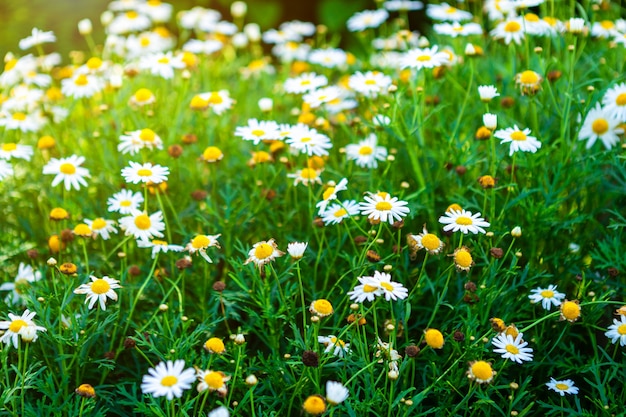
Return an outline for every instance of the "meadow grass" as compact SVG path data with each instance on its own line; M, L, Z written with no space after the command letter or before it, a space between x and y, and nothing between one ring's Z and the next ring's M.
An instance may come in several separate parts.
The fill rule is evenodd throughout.
M158 2L113 2L103 16L107 40L92 39L86 21L80 29L86 40L70 57L56 58L51 34L34 33L6 57L1 86L0 221L1 271L0 415L296 416L300 415L395 416L448 415L452 416L623 415L626 401L624 252L626 171L623 137L626 109L624 67L626 28L621 3L534 1L532 5L503 1L459 3L457 8L427 4L428 31L421 36L405 27L409 10L394 11L394 3L417 8L420 2L386 2L347 21L354 41L339 48L341 37L322 26L294 22L260 35L253 12L237 2L225 20L206 9L172 10ZM464 26L440 26L456 19Z

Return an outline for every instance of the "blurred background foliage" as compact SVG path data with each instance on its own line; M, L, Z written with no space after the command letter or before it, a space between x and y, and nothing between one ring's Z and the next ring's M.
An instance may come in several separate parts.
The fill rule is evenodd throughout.
M21 53L17 45L19 40L29 35L33 27L48 31L52 30L57 36L56 46L47 46L47 51L54 50L60 52L65 60L72 49L86 49L86 44L77 31L77 22L84 18L90 18L94 24L94 37L97 43L103 43L104 35L100 23L100 15L107 8L108 0L0 0L0 14L4 23L0 26L0 56L4 57L7 52ZM345 22L353 14L358 11L375 8L375 0L311 0L302 2L290 0L248 0L248 13L247 22L257 22L264 30L277 26L282 22L296 19L325 25L333 32L345 32ZM224 19L231 20L230 5L234 0L171 0L176 12L198 6L220 10ZM169 28L174 29L174 21Z

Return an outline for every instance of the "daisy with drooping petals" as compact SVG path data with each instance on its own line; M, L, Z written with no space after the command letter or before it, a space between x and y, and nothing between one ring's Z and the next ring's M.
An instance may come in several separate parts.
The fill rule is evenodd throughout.
M120 227L124 230L126 235L131 235L135 237L135 239L148 241L155 237L163 237L163 233L160 233L165 229L165 225L161 211L158 211L150 215L137 211L129 216L123 217L119 220Z
M116 149L123 154L129 153L133 155L145 148L152 150L153 149L163 149L163 143L161 139L152 129L146 128L129 132L125 135L120 135L120 143Z
M0 159L9 160L12 158L16 158L23 159L29 162L33 154L33 149L31 146L18 144L10 142L8 143L3 143L0 147Z
M5 297L5 301L9 304L16 304L22 301L22 294L28 290L32 283L41 280L42 276L41 271L36 271L29 265L20 262L18 268L18 272L13 282L7 282L0 285L0 291L12 291Z
M31 312L27 308L22 315L18 316L8 312L9 321L0 321L0 329L5 331L4 333L0 338L0 343L12 344L17 350L18 346L18 338L21 338L25 342L34 342L37 338L37 331L47 331L47 329L34 323L33 319L37 312Z
M140 205L144 202L144 196L139 192L134 192L127 189L123 189L108 199L107 202L109 212L118 212L121 214L130 214L138 210Z
M448 231L452 230L454 232L460 231L465 234L469 232L475 234L487 232L482 227L488 227L491 225L480 217L481 213L472 214L472 213L463 209L459 210L454 209L446 211L445 215L439 218L439 222L445 225L443 228L444 231Z
M449 63L450 55L445 52L438 52L438 46L435 45L431 48L417 48L407 51L402 57L400 63L401 68L412 68L418 70L425 68L432 68L441 66Z
M166 241L155 239L149 241L145 240L137 240L137 246L141 248L151 248L151 258L155 259L157 254L162 253L166 253L170 251L175 252L181 252L186 248L180 245L170 244Z
M40 45L44 43L52 43L56 41L56 37L52 31L43 31L37 28L32 28L31 35L27 37L20 40L18 45L21 50L29 49L34 46Z
M349 391L344 385L339 382L332 381L328 380L326 384L326 399L328 403L333 405L337 405L341 403L347 399L349 395Z
M87 295L85 303L89 303L88 308L92 309L97 301L99 303L101 310L106 310L106 302L107 298L116 301L118 297L114 290L121 288L119 281L105 276L98 278L94 276L90 276L91 282L81 285L73 291L76 294L85 294Z
M385 192L380 192L376 193L368 193L368 195L364 196L365 202L360 202L359 204L362 215L367 215L370 221L379 222L377 221L386 222L392 224L396 221L401 221L403 217L409 214L410 210L407 206L408 202L400 200L396 197L391 197L391 195Z
M520 88L522 95L533 95L539 91L541 82L543 81L543 77L538 73L534 71L530 70L525 70L520 73L516 74L515 78L515 82Z
M503 130L499 130L494 133L494 137L501 139L501 144L510 143L509 155L512 156L515 152L519 151L535 153L541 147L541 143L534 136L530 136L531 130L527 128L522 130L515 125L513 128L507 128Z
M492 339L492 343L494 346L494 352L502 354L501 357L505 359L509 359L520 364L524 361L533 361L532 348L527 347L528 343L522 340L523 333L518 333L516 337L513 337L505 333L501 333Z
M619 127L620 123L619 119L612 117L612 112L602 107L598 102L595 107L588 111L578 135L578 140L587 140L586 148L589 149L594 145L597 139L601 140L607 150L618 144L620 139L617 135L623 133L623 129Z
M327 184L327 188L323 191L322 200L315 205L318 209L318 215L322 215L326 210L329 203L337 199L337 192L347 190L347 185L348 181L346 178L342 178L339 183L336 184L332 181Z
M488 103L494 98L500 95L498 92L496 87L492 85L482 85L478 87L478 89L479 95L482 102Z
M621 346L626 346L626 316L620 315L619 319L613 319L613 324L609 326L607 332L605 332L605 336L610 339L614 345L619 340Z
M212 263L211 258L206 254L206 250L210 247L216 246L214 247L221 248L217 240L222 234L212 235L207 235L199 234L194 237L187 245L185 248L191 254L197 253L204 258L207 262Z
M246 126L240 126L236 127L234 135L242 138L243 140L252 141L254 145L258 145L263 140L274 140L281 139L279 132L279 125L274 121L260 121L256 119L249 119Z
M418 250L425 249L429 254L434 255L440 253L444 246L444 244L439 237L434 234L429 233L425 225L424 225L422 233L417 235L409 234L407 236L407 241L412 252L417 252Z
M331 224L340 224L343 220L352 216L358 215L360 211L359 207L359 203L353 200L345 200L340 204L336 203L327 208L324 212L319 213L325 225L327 226Z
M348 19L347 24L348 30L352 32L358 32L363 31L369 28L375 28L380 26L389 16L388 12L384 9L379 9L375 10L366 10L357 12L352 16Z
M154 368L150 368L147 375L143 375L141 389L144 394L152 394L153 397L159 397L164 396L171 401L174 397L179 398L182 396L184 390L191 388L192 384L196 379L196 371L192 368L184 369L185 365L184 360L177 360L173 362L169 360L165 363L161 362Z
M285 254L281 250L280 252L273 238L267 241L262 241L255 243L251 249L248 254L248 259L244 263L244 265L253 262L258 268L262 268L265 265L271 262L276 258Z
M559 307L565 297L565 294L556 291L557 285L549 285L546 289L542 288L538 288L531 290L531 294L529 296L531 303L535 303L542 302L542 307L546 310L550 310L552 306Z
M549 382L545 385L550 389L558 393L563 397L566 394L578 394L579 391L572 380L564 380L558 381L551 377Z
M52 182L53 187L63 182L66 190L69 191L73 188L79 190L81 185L87 187L87 183L84 178L90 178L89 170L80 166L85 161L85 157L73 155L69 157L58 159L53 157L43 168L43 174L50 175L56 175Z
M107 240L110 239L110 233L117 233L117 229L115 227L115 221L111 220L107 220L103 218L97 218L93 220L85 219L84 221L91 230L94 235L102 237L103 240Z
M287 249L288 254L290 255L293 260L297 260L302 258L306 249L308 245L308 242L292 242L288 244Z
M216 392L223 396L227 394L228 390L226 384L230 379L231 377L227 375L220 371L204 370L197 370L197 377L198 381L200 381L197 387L198 392L203 392L207 390Z
M378 167L378 161L384 161L387 157L387 150L385 147L377 145L377 138L376 134L372 133L365 139L355 144L350 144L346 146L346 157L350 160L354 160L358 167L373 169Z
M343 357L351 352L350 343L347 343L333 335L327 336L318 336L318 342L323 344L325 347L324 353L328 353L332 352L333 356Z
M621 122L626 121L626 83L622 83L614 86L606 92L602 100L605 112Z
M169 168L158 165L154 165L150 162L142 164L132 161L128 161L130 166L122 169L121 173L127 183L137 184L140 183L147 183L158 184L167 180L169 173Z

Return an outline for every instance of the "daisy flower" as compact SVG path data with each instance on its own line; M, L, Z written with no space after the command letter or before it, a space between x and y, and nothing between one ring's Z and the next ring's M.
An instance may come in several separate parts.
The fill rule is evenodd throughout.
M349 31L354 32L360 32L365 30L369 28L375 28L380 26L389 16L388 12L384 9L379 9L375 10L366 10L356 13L348 19L347 23L347 27Z
M529 136L531 130L527 128L522 130L515 125L513 128L507 128L503 130L499 130L494 133L494 137L501 139L501 144L510 143L509 155L512 156L515 152L519 151L535 153L541 147L541 143L533 136Z
M5 330L4 334L0 338L0 343L12 344L17 350L18 346L18 338L21 338L25 342L34 342L37 338L37 331L47 331L47 329L41 326L37 326L32 319L33 319L36 314L35 312L30 312L27 308L22 315L18 316L8 312L9 321L0 321L0 329Z
M310 313L318 317L325 317L333 314L334 310L332 304L328 300L324 299L318 299L313 301L310 305L309 310Z
M606 108L601 107L600 103L596 103L596 107L588 111L578 135L578 140L588 140L586 147L588 150L594 145L597 139L601 140L607 150L609 150L614 146L619 143L619 137L616 135L623 133L623 129L619 127L620 120L612 117L614 112Z
M323 134L316 132L318 131L303 124L298 124L290 129L288 137L285 141L293 149L309 156L315 155L320 156L324 156L328 155L328 149L332 148L332 144L329 137Z
M328 84L328 80L326 76L317 74L312 72L304 73L294 78L290 78L286 79L283 85L284 90L288 93L297 94L303 94L325 86Z
M171 400L175 397L180 398L184 390L191 388L192 384L196 378L196 371L192 368L184 369L185 365L184 360L177 360L173 362L169 360L165 363L161 362L154 368L150 368L147 375L143 375L141 389L144 394L151 394L155 397L166 396L167 400Z
M546 289L542 288L538 288L531 290L529 297L532 303L536 303L541 302L542 306L545 310L550 310L552 305L556 307L560 306L562 301L565 297L565 294L556 291L557 285L549 285Z
M532 356L533 348L526 347L529 343L522 340L523 333L518 333L515 338L505 333L501 333L492 339L492 343L494 346L494 352L497 353L502 354L501 357L505 359L509 359L520 364L524 361L532 361L533 355Z
M5 299L6 302L16 304L21 301L21 295L29 288L31 283L38 281L43 277L40 271L36 271L29 265L20 262L18 268L18 272L13 282L3 283L0 287L0 291L13 291L7 295Z
M240 126L236 127L234 135L242 138L243 140L252 141L254 145L258 145L263 140L273 140L280 139L279 132L279 125L274 121L259 121L256 119L249 119L246 126Z
M47 120L38 112L28 113L29 114L19 111L12 112L4 112L0 113L0 126L4 126L6 130L19 130L23 132L35 132L41 129L46 124Z
M327 381L326 386L326 399L329 403L333 405L337 405L341 403L347 399L349 395L349 391L344 385L339 382L331 381Z
M226 90L219 90L221 91L216 91L197 94L191 99L190 107L195 110L203 110L208 108L212 109L215 114L219 115L231 108L235 101L235 100L231 98L229 92Z
M141 248L151 248L151 258L155 259L158 253L166 253L170 251L175 252L180 252L186 249L180 245L168 244L166 241L155 239L149 241L145 240L137 240L137 246Z
M138 67L143 70L148 70L153 75L161 77L165 79L170 79L174 77L174 69L182 69L186 66L181 56L174 56L171 51L166 53L158 53L141 58L139 62Z
M149 29L152 24L149 17L143 14L138 13L136 10L127 10L126 12L118 15L110 22L107 28L107 32L114 35L122 35L131 32L138 32Z
M20 40L18 45L21 50L29 49L34 46L40 45L44 43L52 43L56 41L56 37L52 31L43 31L37 28L32 28L31 35L27 37Z
M481 213L472 214L472 213L463 209L459 210L453 209L446 211L445 215L439 218L439 222L445 225L442 229L447 232L451 230L454 232L460 231L465 234L469 232L475 234L487 232L482 227L488 227L491 225L480 217Z
M451 57L445 52L438 52L438 46L435 45L431 48L416 48L408 51L401 57L400 66L402 69L407 68L412 68L418 70L425 68L432 68L441 66L447 64Z
M578 300L569 300L565 299L560 306L560 320L566 320L572 323L579 319L581 315L581 308Z
M149 89L145 88L140 88L133 94L129 100L128 104L132 106L142 107L156 102L156 97L153 92Z
M621 122L626 121L626 83L622 83L614 86L606 92L602 100L603 107L605 112Z
M366 215L372 221L377 221L388 222L392 225L395 221L399 221L411 211L407 206L408 202L400 200L396 197L391 197L387 192L380 192L378 193L368 193L368 195L364 197L365 202L360 202L359 205L362 215Z
M144 202L144 196L139 192L133 192L127 189L123 189L111 197L107 200L108 208L108 212L118 212L121 214L130 214L138 210L140 205Z
M418 250L425 249L429 254L434 255L440 253L444 246L444 244L439 237L434 234L429 233L425 225L424 225L422 233L417 235L409 234L407 236L407 241L412 251L415 252Z
M378 167L378 161L384 161L387 157L387 150L385 147L377 145L377 137L373 132L365 139L360 141L356 144L350 144L345 147L347 160L354 160L357 166L364 168L373 169Z
M342 178L339 183L336 184L332 181L327 184L327 188L323 191L322 200L315 205L318 209L318 214L321 215L325 212L327 207L330 202L337 199L337 192L347 190L347 184L348 182L346 178Z
M317 89L309 92L303 95L303 101L310 106L311 110L319 107L323 104L326 104L337 100L342 97L342 92L340 88L335 86L330 86Z
M214 391L218 393L222 396L226 395L228 391L226 384L230 379L231 377L227 375L220 371L204 370L198 370L196 375L199 382L200 381L197 387L198 392L203 392L207 390L212 392Z
M478 91L480 98L482 102L489 102L494 98L500 95L497 91L496 87L492 85L482 85L478 87Z
M496 373L493 369L490 363L485 361L480 360L470 362L469 367L467 374L468 378L475 381L479 384L488 383L492 381L493 377Z
M97 301L99 303L101 310L106 310L106 302L107 298L116 301L118 297L114 290L121 288L119 281L105 276L98 278L94 276L90 276L91 282L81 285L73 291L76 294L87 294L85 303L89 303L88 308L92 309Z
M503 39L506 45L510 44L512 41L519 45L525 38L524 24L521 18L517 17L511 17L497 24L495 28L489 33L495 40Z
M107 220L103 218L97 218L93 220L85 219L84 221L91 230L95 236L101 236L104 241L110 239L110 233L117 233L117 229L114 227L115 221L111 220Z
M526 70L522 72L515 75L515 80L516 84L520 86L521 91L523 95L528 94L535 94L540 88L540 84L543 80L542 76L536 72L531 70Z
M377 286L381 289L387 301L407 298L408 294L408 290L400 283L395 282L391 281L391 275L387 273L382 273L375 271L373 278L377 282Z
M221 248L217 240L222 234L212 235L207 235L199 234L194 237L187 245L185 248L191 254L197 253L204 258L207 262L212 263L211 258L206 254L206 250L210 247L216 246L214 247Z
M459 36L482 35L483 31L482 26L476 23L469 23L462 25L457 22L453 22L452 24L448 23L443 23L435 24L433 28L437 34L449 36L455 38Z
M161 211L158 211L150 215L137 211L129 216L123 217L119 220L120 227L124 230L126 235L133 235L135 239L148 241L155 237L163 237L163 233L160 233L165 229L165 225Z
M288 244L287 249L288 254L290 255L293 260L297 260L302 258L306 249L308 245L308 242L292 242Z
M78 98L88 98L93 96L104 88L104 84L101 79L94 75L76 73L73 77L65 79L61 81L61 93L65 96L77 99Z
M221 406L213 410L208 413L208 417L230 417L230 413L228 409L223 406Z
M619 319L613 319L613 324L609 326L607 332L605 332L605 336L610 339L614 345L619 339L620 343L620 346L626 346L626 316L620 315Z
M357 303L362 303L365 301L372 301L378 296L384 294L384 290L380 287L378 279L368 276L363 276L357 278L360 284L354 287L352 291L348 292L349 298Z
M591 30L591 34L593 37L602 38L606 39L611 38L619 34L619 33L614 22L610 20L603 20L601 21L597 21L593 23Z
M163 149L163 143L161 139L152 129L146 128L129 132L125 135L120 136L120 143L116 149L123 154L130 153L132 156L142 149L147 148L151 150L155 149Z
M0 159L0 181L3 180L7 177L14 174L14 172L13 168L11 164L2 159Z
M448 255L453 257L455 266L458 271L465 271L465 272L469 271L474 264L473 258L469 250L466 246L459 247L461 248L456 248L452 255Z
M319 173L321 172L312 168L304 168L293 173L286 176L289 178L294 178L294 182L293 185L295 186L301 183L306 186L313 183L321 184L322 182Z
M370 71L363 73L358 71L348 79L348 86L355 91L367 97L374 98L378 96L378 94L386 94L388 88L392 83L391 77L377 71Z
M244 263L244 265L253 262L258 268L262 268L264 265L268 264L278 257L284 255L284 252L280 251L273 238L267 241L262 241L255 243L251 249L248 254L248 259Z
M318 336L318 342L324 344L325 348L324 352L327 353L332 352L333 356L343 357L351 352L350 343L346 343L333 335L327 336Z
M473 16L469 12L457 9L458 8L453 7L446 3L439 4L428 4L426 11L427 16L434 20L445 21L456 21L471 20Z
M0 147L0 159L9 160L13 158L23 159L29 162L33 154L33 149L31 146L18 144L10 142L8 143L3 143Z
M154 165L151 163L147 163L141 164L133 161L129 161L130 166L122 169L121 173L127 183L137 184L140 183L147 183L158 184L167 180L169 173L169 168L158 165Z
M80 166L85 161L85 157L73 155L69 157L58 159L53 157L43 168L43 174L50 175L56 175L52 182L53 187L63 182L66 190L69 191L73 188L79 190L81 185L87 187L87 183L84 178L86 177L90 177L89 171L87 169Z
M345 65L347 61L347 56L346 52L340 49L336 48L328 48L324 49L316 49L311 51L308 58L310 63L319 65L328 68L334 68Z
M383 3L384 8L390 11L412 11L419 10L423 9L424 5L421 1L415 0L388 0Z
M558 381L551 377L549 382L545 385L550 389L558 393L563 397L566 394L578 394L579 390L574 384L573 380L562 380Z

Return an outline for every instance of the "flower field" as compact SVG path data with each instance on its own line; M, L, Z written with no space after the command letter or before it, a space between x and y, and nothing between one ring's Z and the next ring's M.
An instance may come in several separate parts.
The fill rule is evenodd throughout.
M626 259L626 141L626 15L620 1L488 0L452 4L403 0L380 1L348 18L340 34L321 24L292 20L264 30L255 22L255 9L238 0L227 14L201 6L182 10L158 0L112 0L98 21L69 22L84 39L67 57L55 52L56 34L36 27L5 56L0 81L0 244L0 415L13 416L535 416L620 416L626 402ZM424 18L423 34L408 25L416 15ZM104 28L105 39L92 36L96 23Z

